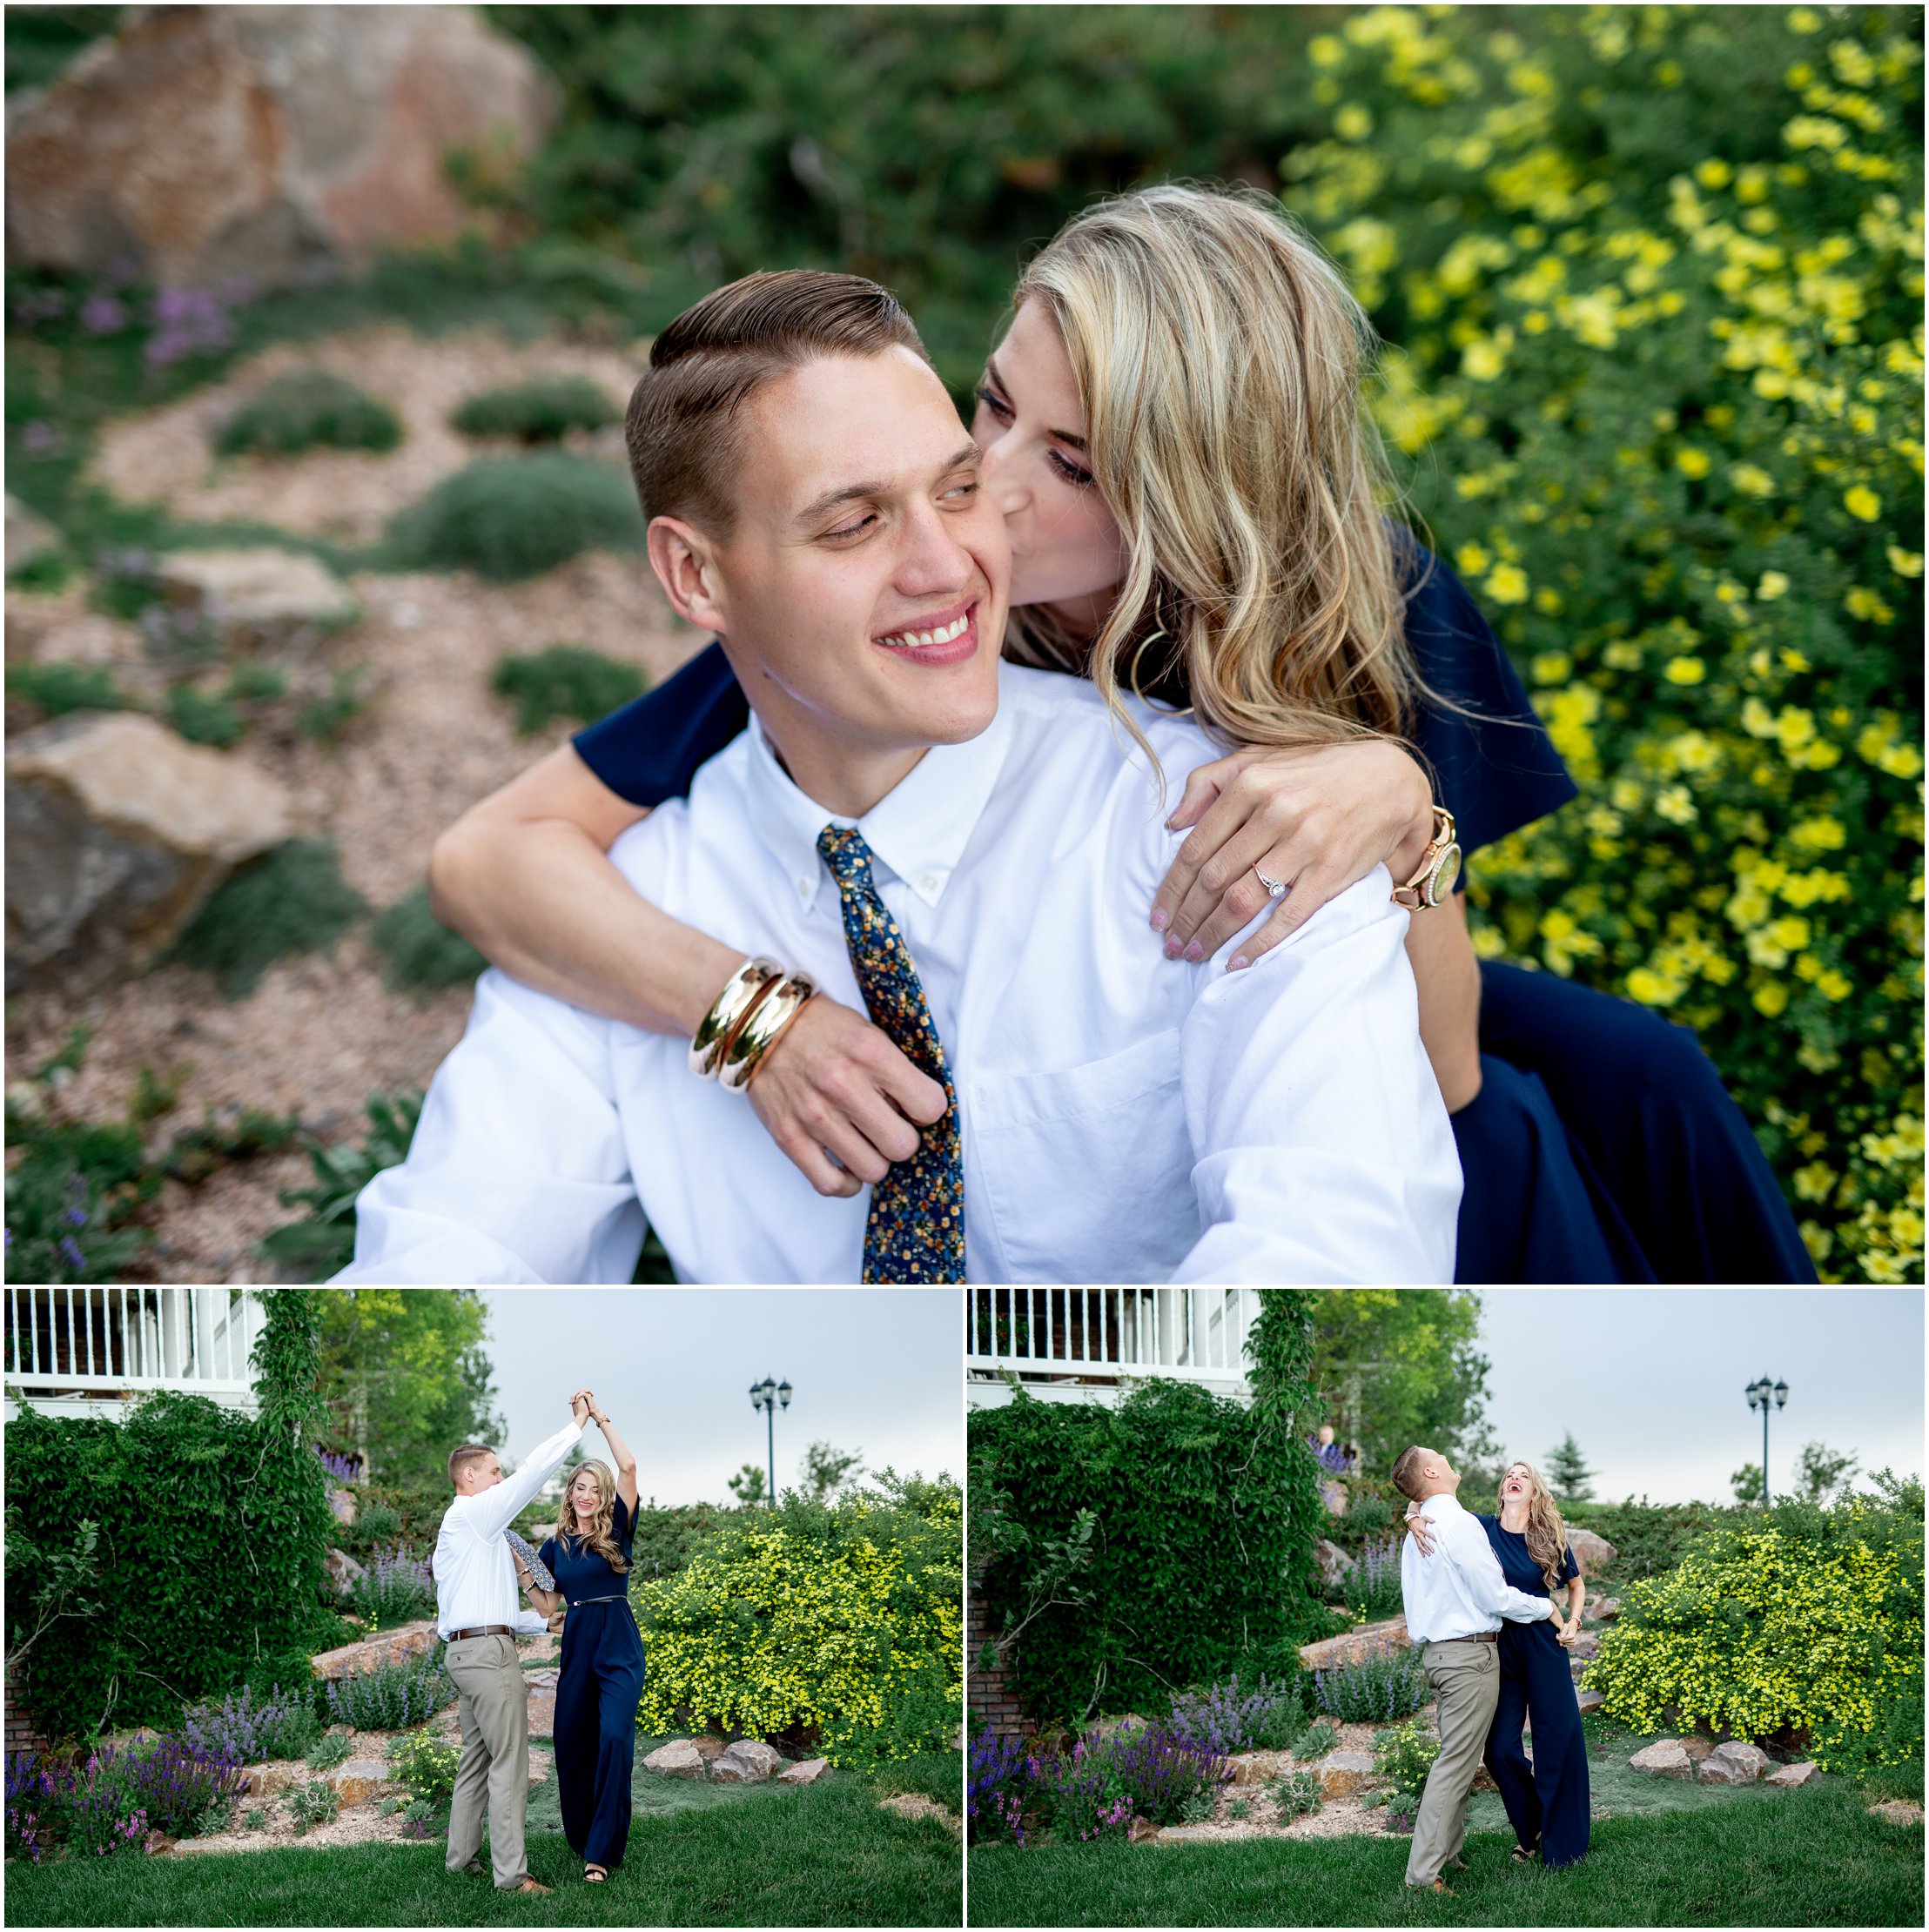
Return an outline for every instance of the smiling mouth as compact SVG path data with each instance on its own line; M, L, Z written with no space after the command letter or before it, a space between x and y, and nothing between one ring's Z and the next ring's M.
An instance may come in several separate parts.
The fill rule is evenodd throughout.
M932 656L958 654L956 647L968 641L975 646L975 621L979 601L975 598L948 614L941 614L931 621L875 638L874 641L884 647L904 654L928 654Z

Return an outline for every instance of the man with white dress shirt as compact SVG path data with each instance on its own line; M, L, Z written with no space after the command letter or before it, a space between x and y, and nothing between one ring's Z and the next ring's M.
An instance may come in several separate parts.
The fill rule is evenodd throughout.
M1484 1527L1456 1501L1461 1478L1440 1452L1415 1446L1395 1462L1392 1482L1413 1504L1424 1505L1432 1532L1427 1552L1409 1535L1401 1553L1401 1589L1408 1636L1421 1650L1428 1683L1435 1694L1442 1750L1429 1771L1417 1814L1405 1883L1448 1893L1442 1869L1461 1857L1468 1801L1495 1712L1499 1683L1499 1630L1502 1620L1528 1624L1557 1615L1551 1599L1529 1595L1508 1584Z
M502 1891L537 1896L551 1890L529 1876L525 1858L525 1826L528 1779L527 1694L514 1642L516 1633L540 1633L548 1628L547 1619L521 1607L514 1564L505 1533L579 1440L592 1412L588 1391L571 1398L572 1423L532 1450L513 1477L505 1480L495 1452L481 1445L463 1445L450 1454L448 1472L456 1494L440 1525L431 1566L438 1599L438 1632L447 1646L444 1666L457 1690L462 1746L455 1776L446 1861L451 1873L478 1869L486 1794L494 1884Z
M749 278L700 304L659 336L630 409L630 444L655 571L680 615L718 634L755 714L751 728L612 849L611 860L658 907L763 956L789 977L734 1028L738 1042L812 985L870 1014L944 1089L951 1104L911 1157L854 1197L820 1195L753 1117L743 1093L695 1076L687 1044L590 1015L493 971L482 976L467 1033L436 1076L408 1158L364 1191L350 1281L628 1281L649 1224L684 1281L1450 1282L1461 1178L1447 1116L1420 1040L1402 910L1379 868L1246 970L1167 963L1142 912L1184 835L1167 830L1159 774L1085 681L1000 663L1010 565L1001 516L978 484L978 453L896 302L858 278L797 273ZM1195 723L1134 708L1159 768L1182 772L1219 754Z

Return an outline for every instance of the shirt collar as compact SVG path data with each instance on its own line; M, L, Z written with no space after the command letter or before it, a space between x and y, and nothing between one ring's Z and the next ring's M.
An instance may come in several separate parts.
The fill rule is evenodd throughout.
M817 850L817 838L826 825L857 826L874 856L926 904L935 909L989 800L1004 761L1011 728L1003 705L986 730L966 742L931 747L908 775L867 814L857 821L829 811L799 789L780 763L758 718L752 714L748 791L753 822L762 841L783 866L801 906L810 909L827 873Z
M1444 1505L1455 1511L1462 1510L1463 1506L1458 1502L1457 1495L1451 1492L1443 1492L1428 1498L1421 1506L1422 1512Z

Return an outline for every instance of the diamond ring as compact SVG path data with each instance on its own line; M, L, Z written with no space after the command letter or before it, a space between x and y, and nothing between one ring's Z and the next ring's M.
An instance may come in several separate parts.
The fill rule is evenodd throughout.
M1271 878L1255 865L1254 869L1256 876L1267 890L1269 899L1275 902L1284 897L1289 889L1287 882Z

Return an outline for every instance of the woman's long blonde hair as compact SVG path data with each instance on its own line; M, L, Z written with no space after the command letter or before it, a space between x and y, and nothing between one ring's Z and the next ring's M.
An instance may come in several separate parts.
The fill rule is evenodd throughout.
M613 1529L616 1479L609 1467L600 1460L586 1460L567 1472L555 1534L559 1548L578 1545L603 1558L619 1575L629 1567L615 1540ZM586 1472L594 1475L599 1488L599 1506L588 1532L579 1531L569 1495L578 1478Z
M1167 184L1103 201L1075 216L1022 274L1013 301L1044 303L1062 334L1083 406L1094 481L1122 534L1128 560L1119 598L1090 653L1044 608L1012 612L1007 654L1050 667L1087 671L1115 711L1121 690L1146 690L1181 672L1200 721L1227 741L1275 748L1410 731L1419 681L1403 634L1404 602L1385 506L1393 493L1381 446L1361 404L1361 382L1377 345L1371 326L1340 272L1271 198L1253 191Z
M1516 1469L1524 1471L1529 1480L1525 1540L1529 1553L1540 1569L1551 1597L1563 1587L1559 1576L1567 1552L1569 1535L1553 1495L1534 1466L1522 1459L1509 1463L1502 1473L1500 1506L1504 1511L1506 1478Z

